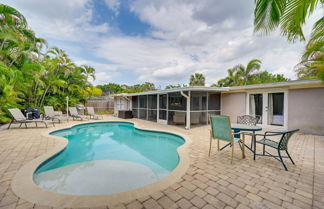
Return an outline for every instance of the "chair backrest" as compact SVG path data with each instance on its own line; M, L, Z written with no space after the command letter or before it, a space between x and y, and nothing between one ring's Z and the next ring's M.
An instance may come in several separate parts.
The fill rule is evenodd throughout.
M21 111L17 108L12 108L8 109L8 110L12 116L13 116L16 121L19 121L26 120L26 118Z
M299 131L299 129L294 129L296 130L285 131L287 132L282 132L283 135L282 136L279 142L279 149L282 150L287 150L288 146L288 145L289 140L293 134Z
M237 119L237 123L240 124L255 125L256 125L259 119L250 115L244 115L242 116L238 116Z
M44 111L46 116L53 117L55 116L55 112L53 107L51 106L44 106Z
M69 111L72 116L75 115L79 115L77 111L76 107L69 107Z
M210 119L212 134L213 138L219 139L222 140L229 141L233 140L233 136L229 117L224 115L210 115Z
M87 109L87 113L90 115L95 115L95 112L93 107L86 107Z
M174 116L173 117L173 122L178 123L183 123L185 122L185 118L186 114L185 112L175 112Z

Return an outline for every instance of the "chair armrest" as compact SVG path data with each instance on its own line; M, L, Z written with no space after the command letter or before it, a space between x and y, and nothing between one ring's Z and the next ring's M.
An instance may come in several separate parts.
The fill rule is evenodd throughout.
M283 134L283 132L277 131L266 131L265 134L269 134L267 133L274 134L278 134L276 133L280 134Z
M54 112L56 116L60 116L63 115L62 111L54 111Z
M262 137L271 136L276 136L284 134L280 132L276 132L268 134L267 133L266 131L264 134L255 134L255 136L264 136Z

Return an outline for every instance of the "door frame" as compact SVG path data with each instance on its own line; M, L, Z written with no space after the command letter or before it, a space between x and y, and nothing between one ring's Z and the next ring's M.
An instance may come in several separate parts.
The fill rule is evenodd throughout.
M157 94L157 123L165 125L169 124L168 123L168 95L167 93L163 93L161 94ZM162 109L160 110L165 110L166 112L166 120L163 120L159 118L160 104L160 95L166 95L166 109Z
M246 96L246 114L249 115L250 104L249 103L249 98L251 94L263 94L262 98L263 104L262 103L263 108L262 117L262 124L257 124L264 128L274 129L278 129L287 130L288 126L288 89L286 88L277 88L275 89L253 90L247 91ZM268 97L270 93L284 93L284 122L283 126L269 125L268 122Z

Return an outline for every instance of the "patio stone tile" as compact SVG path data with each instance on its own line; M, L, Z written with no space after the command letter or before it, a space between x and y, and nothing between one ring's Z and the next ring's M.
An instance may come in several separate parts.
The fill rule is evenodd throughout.
M217 196L218 199L233 207L236 207L238 203L236 200L227 195L223 193L219 193Z
M123 204L119 204L117 205L115 205L108 208L110 209L126 209L126 208Z
M212 155L208 158L209 126L195 127L190 130L184 130L183 127L168 126L169 129L191 137L192 143L189 148L189 154L191 163L185 175L174 184L163 190L144 197L111 207L109 209L144 208L186 208L191 209L238 208L242 209L249 208L285 208L290 209L313 208L324 208L324 136L318 136L303 134L297 134L290 140L289 148L296 165L292 165L289 160L285 160L289 171L284 171L282 165L272 158L259 157L254 161L251 151L246 150L246 159L241 159L239 147L235 146L233 165L230 163L231 149L225 149L217 153L216 143L213 143ZM13 129L0 131L0 209L39 209L51 207L36 205L16 197L10 186L12 179L20 168L29 161L50 150L58 143L53 139L40 136L39 132L40 128L32 128L28 129ZM142 124L148 128L154 128L163 127L163 125L136 119L131 119ZM113 117L105 116L107 120L117 120ZM56 124L63 128L68 124ZM69 126L80 122L69 122ZM249 137L246 144L251 145ZM258 147L259 152L263 149Z
M1 206L0 205L0 209L15 209L16 205L17 204L9 204L11 205Z
M194 193L190 191L183 187L182 187L178 189L177 192L179 194L187 199L190 199L194 197L195 195Z
M192 204L193 204L199 208L202 208L207 202L201 198L197 196L196 196L190 200Z
M217 209L212 205L208 204L206 205L201 209Z
M171 190L167 190L163 192L167 195L165 196L167 196L172 200L176 202L177 201L182 198L182 196L178 194L175 190L169 189Z
M18 197L14 195L8 194L10 195L6 194L8 195L5 195L2 199L0 203L0 207L10 205L14 203L17 203L18 201Z
M232 184L228 186L228 188L237 193L243 196L246 196L248 192L246 190L242 189L239 187L235 185Z
M139 201L135 200L136 201L133 201L125 206L127 207L125 208L130 209L142 209L143 207L143 206Z
M170 199L166 196L163 197L158 200L158 203L164 208L168 208L173 209L171 208L176 208L178 207L175 202Z
M187 199L183 198L181 199L177 202L177 204L178 206L183 209L188 209L192 207L193 206L192 203L190 203Z
M239 204L236 208L237 209L251 209L249 207L243 204Z
M207 192L198 188L192 192L194 193L194 194L201 198L205 196L207 193Z
M53 208L49 206L39 205L36 204L34 207L34 209L50 209Z
M278 205L281 205L282 204L282 200L275 196L271 194L263 192L260 192L258 195L266 200L267 200L274 203Z
M149 199L143 203L144 207L144 208L149 209L158 209L163 208L153 199Z
M210 195L206 195L203 199L207 201L210 205L212 205L217 208L223 208L227 205L226 204L215 197Z
M157 200L163 196L164 194L163 193L159 191L160 192L156 192L151 195L153 199Z
M247 195L247 199L248 198L256 202L260 202L264 199L263 198L257 195L252 193L248 193Z

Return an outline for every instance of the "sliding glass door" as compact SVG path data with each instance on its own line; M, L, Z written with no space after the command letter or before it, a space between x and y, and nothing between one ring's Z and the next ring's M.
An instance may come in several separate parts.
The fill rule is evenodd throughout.
M257 118L258 118L258 124L262 124L263 117L263 94L250 94L249 97L249 115L251 115Z
M275 92L268 92L248 93L248 103L247 114L251 115L259 119L258 124L259 124L265 127L286 127L287 119L287 112L288 114L287 107L288 109L287 100L287 91L277 91Z
M268 125L283 126L284 124L284 93L280 92L282 93L269 93L268 96Z

